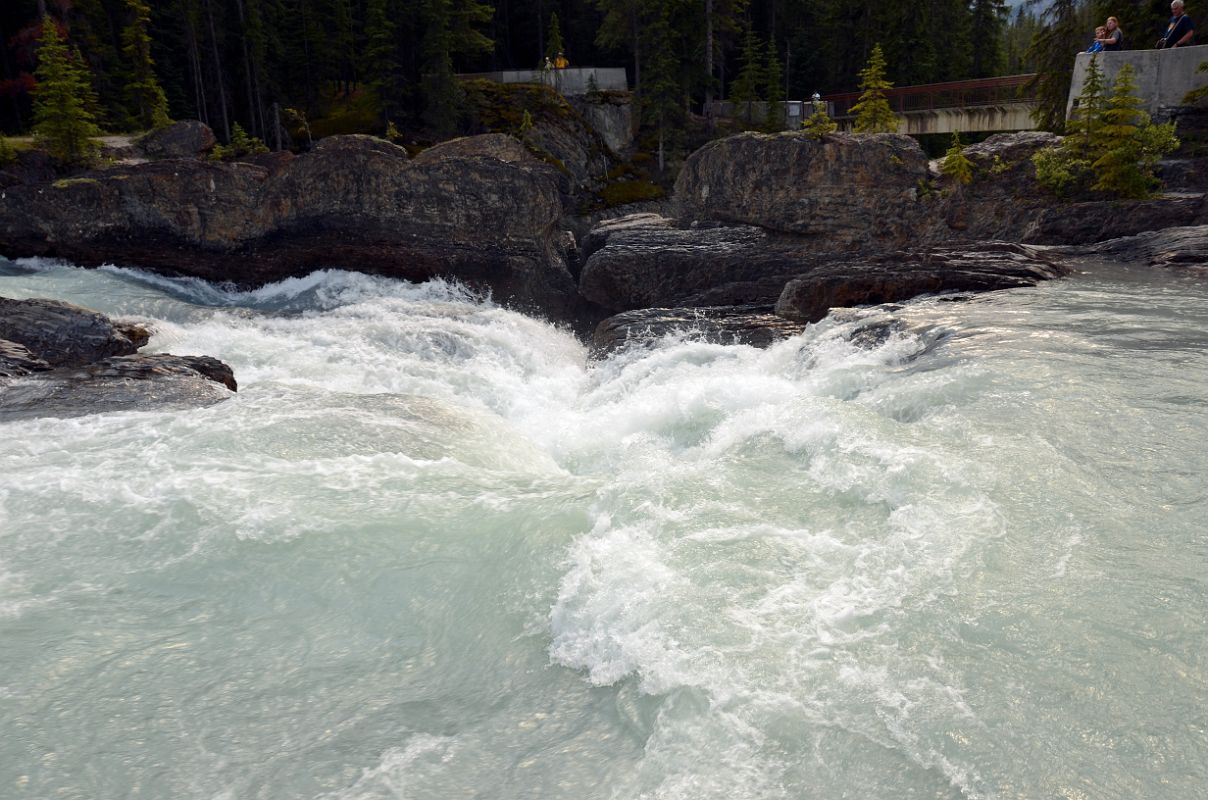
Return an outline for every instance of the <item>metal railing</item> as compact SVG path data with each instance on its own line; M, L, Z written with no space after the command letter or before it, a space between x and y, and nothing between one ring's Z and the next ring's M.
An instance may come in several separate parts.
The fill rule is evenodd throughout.
M1027 86L1036 75L1032 74L1018 75L901 87L886 90L885 94L893 111L900 114L938 109L1001 105L1034 101L1036 97L1035 89ZM824 94L824 99L832 105L832 117L839 118L851 116L851 108L860 98L861 92Z

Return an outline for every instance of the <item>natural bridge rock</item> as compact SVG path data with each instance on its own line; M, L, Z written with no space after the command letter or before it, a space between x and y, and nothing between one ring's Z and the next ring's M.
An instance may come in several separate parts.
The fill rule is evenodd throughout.
M170 160L95 172L53 183L11 187L0 200L0 253L11 256L58 256L83 265L119 264L253 286L327 267L340 267L412 280L447 276L490 291L501 301L559 318L573 318L581 306L571 277L552 244L562 207L557 170L530 155L511 138L496 134L447 143L412 161L403 149L372 137L339 136L321 140L311 153L267 166L250 163Z

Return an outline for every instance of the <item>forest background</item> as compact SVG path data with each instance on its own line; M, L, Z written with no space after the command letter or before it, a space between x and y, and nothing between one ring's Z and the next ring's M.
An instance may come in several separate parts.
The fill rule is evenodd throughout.
M1120 18L1127 48L1152 46L1170 13L1167 0L1054 0L1008 8L1003 0L888 0L858 4L834 0L28 0L0 1L0 133L21 134L30 130L38 42L44 15L49 15L90 70L95 96L90 99L100 126L111 131L140 129L139 113L128 89L138 70L125 43L131 25L143 26L172 119L201 118L226 142L236 124L271 143L275 111L306 119L315 133L384 132L388 124L421 142L474 131L454 73L538 68L546 57L563 50L572 66L625 66L648 119L672 109L698 113L708 99L796 99L853 89L874 45L880 42L895 86L1039 72L1043 128L1060 129L1074 54L1090 45L1094 26L1111 14Z

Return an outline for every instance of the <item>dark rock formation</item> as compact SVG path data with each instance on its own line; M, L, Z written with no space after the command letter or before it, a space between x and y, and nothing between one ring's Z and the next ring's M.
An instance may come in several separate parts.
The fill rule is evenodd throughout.
M40 416L73 416L105 411L206 405L223 399L238 388L231 368L215 358L204 356L177 356L169 354L136 354L136 350L148 341L149 333L139 326L119 324L96 312L66 303L43 299L17 300L0 297L0 419Z
M528 154L510 137L491 135L443 144L412 161L403 149L371 137L339 136L321 140L311 153L266 168L255 164L172 160L96 172L47 185L13 187L0 198L0 251L9 256L55 255L85 266L108 262L253 286L325 267L341 267L413 280L447 276L493 292L499 300L562 319L574 318L582 309L573 281L551 244L562 209L556 169Z
M609 310L618 311L655 307L662 308L737 305L773 305L785 283L820 258L805 241L778 238L755 226L734 226L684 229L675 227L672 221L653 215L641 215L608 222L594 230L585 242L584 251L589 253L580 278L580 290L585 298Z
M775 314L805 323L820 321L834 308L899 302L924 294L947 292L977 292L1033 286L1042 281L1068 274L1069 269L1041 250L1006 242L985 242L963 247L931 248L883 254L867 258L834 260L790 281L784 288L775 308Z
M708 143L688 158L676 182L675 190L680 222L709 220L723 223L755 225L771 231L807 236L826 249L863 248L897 244L917 234L923 208L918 194L928 177L928 160L915 140L905 135L887 134L857 137L846 134L830 134L819 141L798 133L765 134L745 133Z
M148 341L149 334L140 327L115 323L102 314L65 302L41 299L19 300L0 297L0 339L20 345L52 367L73 367L91 363L108 357L133 354Z
M984 242L961 246L922 248L869 254L816 251L801 237L776 236L753 226L677 229L670 220L649 214L605 222L589 237L588 244L597 248L588 258L581 277L581 292L590 300L611 310L686 308L776 304L776 313L805 323L824 318L829 308L900 301L922 294L952 291L980 291L1027 286L1068 272L1040 249L1001 242ZM640 317L621 317L625 324Z
M1065 246L1049 248L1053 255L1088 259L1107 260L1118 263L1192 270L1199 272L1208 271L1208 225L1173 227L1086 245Z
M138 139L135 146L151 159L193 159L204 158L216 144L216 139L211 129L202 122L195 120L184 120L150 132Z
M797 334L804 329L805 325L774 314L768 306L723 306L707 308L651 308L624 312L605 319L597 326L592 339L592 358L604 357L625 346L653 341L673 332L688 332L693 336L707 341L728 344L744 344L763 347Z

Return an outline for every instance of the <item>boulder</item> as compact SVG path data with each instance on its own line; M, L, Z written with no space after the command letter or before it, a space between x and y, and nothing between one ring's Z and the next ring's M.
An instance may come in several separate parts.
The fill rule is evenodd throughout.
M928 162L917 142L909 136L894 134L859 136L833 133L818 140L798 132L771 134L744 133L708 143L688 157L675 185L679 222L707 221L758 226L771 231L810 237L813 248L830 250L900 246L917 236L923 210L918 191L928 180Z
M804 323L816 322L826 317L832 308L900 302L920 295L947 292L977 292L1034 286L1039 282L1068 274L1070 270L1041 249L1003 242L984 242L963 247L937 247L882 254L866 258L837 259L790 281L785 287L775 307L776 314Z
M94 362L108 357L133 354L147 342L149 335L143 328L115 323L101 313L65 302L42 299L18 300L0 297L0 340L17 344L51 367L74 367Z
M417 281L438 276L459 279L512 305L559 319L575 319L583 308L570 274L552 246L562 209L557 171L500 136L476 137L443 146L412 160L403 149L370 136L337 136L321 140L310 153L266 167L250 163L173 160L94 172L49 184L16 187L0 195L0 253L12 256L58 256L83 265L113 263L252 286L326 267L341 267Z
M783 239L755 226L676 227L673 221L655 215L645 214L605 222L586 238L584 251L590 253L580 275L580 291L586 299L613 312L633 309L774 304L786 282L821 257L803 239Z
M150 132L139 139L134 145L149 159L203 159L216 144L216 137L208 126L198 120L183 120Z
M17 300L0 297L0 420L38 416L73 416L104 411L197 406L217 402L238 389L231 367L212 357L135 353L150 337L143 327L115 322L100 313L67 303L42 299Z

